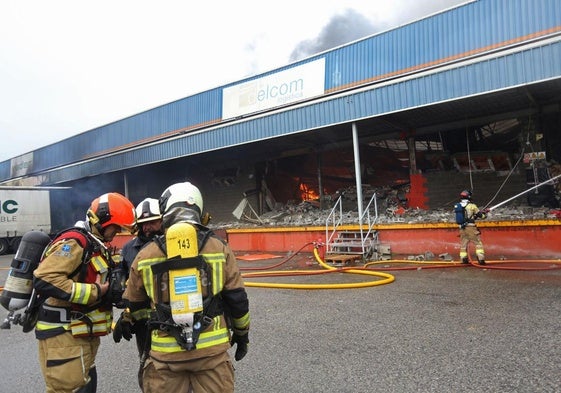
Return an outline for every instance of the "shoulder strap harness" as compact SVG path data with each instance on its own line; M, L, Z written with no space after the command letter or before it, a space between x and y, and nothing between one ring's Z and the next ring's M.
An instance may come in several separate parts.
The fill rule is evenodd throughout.
M155 310L150 321L149 326L166 332L175 338L179 346L186 350L194 350L200 334L210 325L215 317L223 313L222 301L219 294L212 294L212 288L211 275L209 271L209 267L200 253L208 239L213 233L209 228L199 227L197 231L198 255L185 258L175 257L151 266L152 272L155 279L155 288L162 288L162 285L170 284L164 281L169 279L169 272L174 270L196 268L199 272L206 288L206 295L203 300L202 311L195 312L192 326L181 325L174 321L170 304L154 298ZM154 239L162 251L167 254L167 247L164 236L160 236Z
M69 277L73 277L79 272L81 273L77 281L82 281L85 279L87 272L87 268L91 258L96 253L101 252L101 247L98 242L91 238L92 236L89 232L82 228L74 227L75 228L70 228L57 233L47 248L58 241L70 239L76 240L84 250L82 256L82 263L78 268L69 275Z
M101 243L95 239L87 230L77 227L73 227L61 231L57 233L45 248L42 259L45 257L45 251L54 244L59 241L70 239L77 241L84 250L81 259L81 263L73 272L68 275L69 279L79 273L78 282L83 281L87 275L88 267L92 256L96 253L102 252ZM32 294L32 298L25 311L26 319L26 323L24 326L24 332L30 332L36 324L39 310L48 298L39 294L34 290ZM98 307L98 305L92 308L84 307L69 308L66 312L74 313L76 312L80 314L80 319L84 319L88 325L92 325L90 320L88 324L86 313ZM55 318L56 321L60 320L57 315Z

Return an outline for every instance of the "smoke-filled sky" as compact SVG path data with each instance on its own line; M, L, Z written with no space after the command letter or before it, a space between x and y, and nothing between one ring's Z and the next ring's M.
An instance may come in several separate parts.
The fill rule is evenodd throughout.
M197 2L182 0L100 0L88 2L72 0L0 0L0 162L69 137L178 99L276 68L351 41L392 28L466 2L468 0L289 0L274 2L252 0Z

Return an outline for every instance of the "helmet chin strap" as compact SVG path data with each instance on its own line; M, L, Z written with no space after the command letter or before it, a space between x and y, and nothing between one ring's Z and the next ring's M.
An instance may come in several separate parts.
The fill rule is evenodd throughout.
M88 210L87 213L88 220L90 225L93 225L102 237L103 235L103 228L100 223L100 221L96 214L91 210Z

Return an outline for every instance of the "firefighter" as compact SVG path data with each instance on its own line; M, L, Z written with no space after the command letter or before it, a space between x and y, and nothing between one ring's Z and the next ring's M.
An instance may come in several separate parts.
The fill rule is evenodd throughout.
M156 236L163 234L162 223L162 217L159 210L159 203L157 199L151 198L146 198L137 205L136 210L136 221L137 235L123 246L120 257L119 269L123 270L128 278L130 268L136 256L141 249ZM129 341L134 333L139 356L142 363L142 357L145 352L150 346L150 339L148 325L147 325L150 314L150 308L143 308L135 311L133 316L136 322L133 329L122 331L123 324L117 324L113 332L113 340L118 344L123 337ZM142 370L139 370L139 376L140 374Z
M234 372L228 349L236 344L235 358L237 362L247 354L249 340L248 336L250 323L248 298L235 257L229 246L200 222L203 216L203 200L199 189L189 182L172 184L164 191L159 200L160 210L163 215L165 236L158 237L141 249L132 265L128 282L123 298L131 312L117 321L126 330L135 325L134 312L145 307L149 304L152 310L151 328L151 349L144 365L141 386L144 393L161 392L227 393L234 392ZM189 295L184 302L182 295Z
M126 270L127 276L133 261L141 248L153 238L154 236L163 234L162 223L162 217L159 210L158 200L153 198L146 198L137 205L136 210L136 219L137 235L123 246L120 257L120 266Z
M481 233L476 225L476 220L487 218L488 209L480 210L472 200L472 192L468 190L463 190L460 194L460 202L455 206L456 217L456 221L459 225L460 229L460 258L462 264L469 264L468 250L468 246L470 242L474 243L477 260L480 265L485 265L485 256L484 247L480 237Z
M85 221L58 234L47 247L42 261L34 272L34 289L44 301L40 303L35 331L39 344L39 360L46 387L46 393L96 392L97 382L95 359L100 343L100 337L111 333L113 284L109 281L113 264L109 250L104 244L111 242L115 235L123 229L131 231L135 221L134 205L125 197L117 193L107 193L93 200L87 212Z

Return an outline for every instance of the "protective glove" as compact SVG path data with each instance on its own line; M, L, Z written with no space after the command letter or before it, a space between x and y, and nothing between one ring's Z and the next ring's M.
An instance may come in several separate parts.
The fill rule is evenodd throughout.
M118 308L125 308L125 303L122 298L126 286L126 282L127 276L126 271L122 268L116 268L111 271L109 282L109 289L106 295L108 303Z
M487 207L486 209L481 210L476 213L476 218L483 218L483 219L487 217L487 213L490 211Z
M249 342L248 335L248 330L240 330L234 329L232 337L230 343L232 347L235 343L237 345L235 353L235 360L238 361L242 360L248 352L248 346Z
M115 343L119 343L121 340L123 338L128 341L132 338L132 334L136 333L135 332L134 327L134 322L131 314L129 309L125 309L121 314L114 327L113 332L113 339Z

